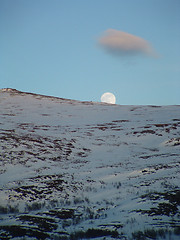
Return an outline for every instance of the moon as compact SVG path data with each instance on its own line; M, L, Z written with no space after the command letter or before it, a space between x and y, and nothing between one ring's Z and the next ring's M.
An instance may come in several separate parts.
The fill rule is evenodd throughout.
M115 104L116 103L116 99L115 95L109 92L104 93L101 97L101 102L103 102L111 104Z

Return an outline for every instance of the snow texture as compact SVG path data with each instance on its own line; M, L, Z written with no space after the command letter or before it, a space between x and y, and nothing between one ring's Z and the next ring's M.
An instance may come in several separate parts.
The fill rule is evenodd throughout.
M14 89L1 89L0 94L0 238L5 239L86 239L90 238L109 239L179 239L180 233L180 191L179 187L180 179L180 106L125 106L91 102L83 102L72 100L21 92Z

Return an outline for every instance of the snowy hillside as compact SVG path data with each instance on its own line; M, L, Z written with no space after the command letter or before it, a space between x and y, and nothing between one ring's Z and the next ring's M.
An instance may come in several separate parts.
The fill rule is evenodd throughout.
M0 94L0 239L86 239L90 238L109 239L179 239L180 234L180 106L129 106L111 105L102 103L82 102L21 92L11 89L1 89Z

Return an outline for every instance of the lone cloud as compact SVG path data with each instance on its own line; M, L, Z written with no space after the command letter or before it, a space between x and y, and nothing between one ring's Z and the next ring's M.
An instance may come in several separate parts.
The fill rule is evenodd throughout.
M147 41L137 36L114 29L109 29L104 32L104 35L99 38L98 42L100 46L101 46L110 53L115 55L122 56L130 56L140 54L156 58L158 57L157 53L155 51Z

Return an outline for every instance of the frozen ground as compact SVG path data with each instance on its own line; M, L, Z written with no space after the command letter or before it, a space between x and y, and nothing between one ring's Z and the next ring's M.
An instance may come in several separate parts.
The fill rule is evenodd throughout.
M11 89L1 89L0 94L0 239L86 239L90 238L109 239L180 239L180 190L179 186L180 180L180 106L125 106L88 102L82 102L21 92Z

